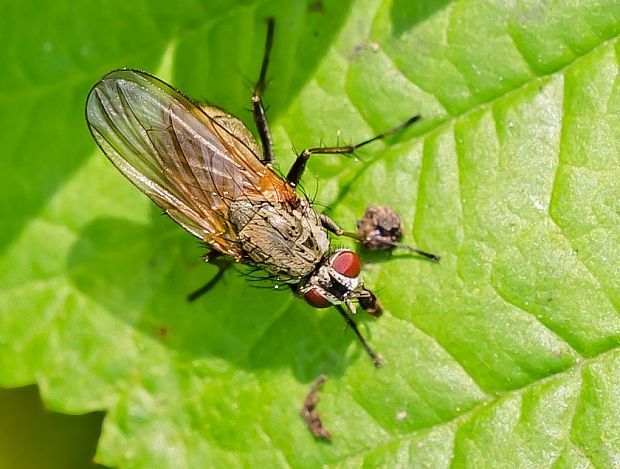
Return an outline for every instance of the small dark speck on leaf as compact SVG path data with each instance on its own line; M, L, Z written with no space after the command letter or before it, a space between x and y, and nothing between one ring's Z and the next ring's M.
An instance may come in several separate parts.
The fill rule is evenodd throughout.
M160 327L156 328L155 333L156 337L160 339L160 340L164 340L169 334L169 331L168 327L164 326L158 326Z
M309 4L307 9L311 12L319 12L321 13L325 11L325 7L324 3L320 0L316 0L316 1Z

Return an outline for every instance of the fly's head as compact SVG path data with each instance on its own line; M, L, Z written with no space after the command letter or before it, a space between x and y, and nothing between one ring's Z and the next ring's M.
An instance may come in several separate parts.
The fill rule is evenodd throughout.
M357 301L361 308L376 318L382 314L382 308L376 297L371 291L364 288L360 275L361 271L361 260L355 252L347 250L337 250L323 261L306 283L297 292L312 306L318 308L325 308L335 305L344 304L351 314L355 314L355 307L353 301Z

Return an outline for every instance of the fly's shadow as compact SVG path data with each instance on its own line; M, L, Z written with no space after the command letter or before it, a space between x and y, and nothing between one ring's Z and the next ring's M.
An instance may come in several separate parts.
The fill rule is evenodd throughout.
M280 294L269 289L253 288L240 273L231 269L209 295L208 301L186 302L186 294L189 289L214 273L216 269L205 265L200 258L201 248L173 223L153 209L152 224L141 224L118 218L99 218L85 227L72 247L67 258L68 277L75 288L96 305L91 314L101 314L98 309L120 320L146 337L190 358L218 357L246 369L278 367L291 367L298 379L305 380L326 370L331 376L341 375L351 361L364 352L355 347L349 350L355 337L344 329L341 318L334 309L318 311L306 307L301 300L294 298L285 287Z

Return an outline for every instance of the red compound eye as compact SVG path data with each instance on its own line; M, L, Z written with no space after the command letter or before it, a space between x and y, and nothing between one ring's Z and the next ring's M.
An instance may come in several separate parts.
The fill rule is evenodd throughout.
M306 301L312 306L316 308L326 308L332 306L332 305L320 292L317 288L312 288L305 292L303 296Z
M349 278L355 278L359 276L361 269L361 261L358 255L352 251L344 250L335 253L330 262L331 267L337 272Z

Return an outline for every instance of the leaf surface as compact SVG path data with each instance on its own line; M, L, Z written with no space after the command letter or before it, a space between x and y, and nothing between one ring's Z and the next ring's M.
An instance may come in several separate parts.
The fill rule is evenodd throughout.
M348 2L226 2L173 4L112 2L99 11L90 2L75 2L71 12L27 2L8 8L0 58L8 67L0 82L3 156L0 160L3 226L0 235L0 384L6 387L37 383L47 407L67 413L107 410L97 460L118 467L290 466L395 467L613 467L620 453L620 348L620 150L620 99L618 73L620 9L614 1L538 2L359 0ZM285 172L295 156L290 149L363 140L420 112L425 119L407 131L359 151L356 158L315 156L302 185L344 228L351 228L369 203L390 204L402 214L407 242L443 256L438 265L400 253L366 256L365 282L377 291L387 312L380 320L358 317L362 330L387 363L376 371L333 310L313 310L287 293L254 288L233 271L203 299L190 305L183 298L215 273L200 261L201 248L112 168L91 142L82 114L87 91L103 73L118 67L141 68L156 73L192 97L216 103L252 125L248 106L252 79L258 72L264 39L264 16L275 14L277 27L267 100L281 169ZM323 371L328 377L318 407L335 440L330 444L316 443L303 424L298 411L311 382Z

